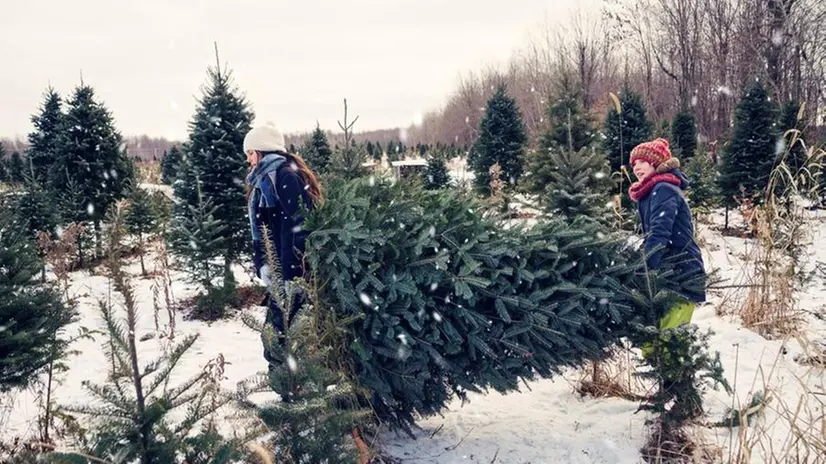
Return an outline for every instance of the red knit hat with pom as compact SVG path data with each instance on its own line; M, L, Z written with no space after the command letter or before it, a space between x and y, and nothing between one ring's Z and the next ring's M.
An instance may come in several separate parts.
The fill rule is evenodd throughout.
M655 168L673 157L670 150L668 141L662 138L658 138L652 141L641 143L632 149L630 157L630 163L632 167L636 161L641 160L648 162Z

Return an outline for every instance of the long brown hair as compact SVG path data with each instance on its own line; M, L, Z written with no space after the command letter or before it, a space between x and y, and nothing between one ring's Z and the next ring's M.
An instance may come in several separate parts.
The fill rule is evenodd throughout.
M298 172L303 179L307 186L307 192L314 206L321 206L324 202L323 190L316 174L301 156L295 153L287 153L287 160L294 161L298 169Z

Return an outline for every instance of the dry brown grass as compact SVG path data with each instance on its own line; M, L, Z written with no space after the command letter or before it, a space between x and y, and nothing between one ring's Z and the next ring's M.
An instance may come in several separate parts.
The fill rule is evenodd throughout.
M782 355L781 349L767 373L760 368L752 383L750 391L763 391L766 399L756 407L761 410L745 418L743 424L733 430L728 438L729 442L728 451L722 462L729 464L743 464L760 461L769 464L803 463L812 464L826 464L826 393L823 382L826 373L820 368L807 369L802 375L788 370L779 371ZM815 348L804 336L785 341L797 340L807 356ZM788 386L783 386L780 381L790 377L799 388L790 396Z
M636 365L632 358L631 350L626 347L615 350L611 357L604 361L587 363L585 368L579 371L579 377L573 384L574 390L582 396L591 396L596 398L605 397L621 398L632 401L639 401L643 400L648 388L634 373Z
M798 144L806 145L792 133L792 140L781 161L772 172L761 205L745 205L743 213L749 233L755 237L754 246L746 253L745 260L753 265L746 270L746 286L748 290L741 306L736 311L745 326L768 338L781 338L798 334L803 316L796 304L795 293L802 289L804 281L802 270L808 257L807 248L811 243L811 227L807 222L806 201L817 201L819 193L817 176L821 169L824 152L820 149L809 150L809 158L806 166L793 173L786 162L792 148Z
M136 165L136 174L140 183L157 184L161 184L161 174L160 163L156 162L138 162Z

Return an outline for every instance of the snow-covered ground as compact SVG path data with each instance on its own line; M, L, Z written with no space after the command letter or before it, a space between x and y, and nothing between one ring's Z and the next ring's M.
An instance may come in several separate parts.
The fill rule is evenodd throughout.
M638 403L615 398L599 399L579 396L572 386L581 373L572 371L564 376L532 383L521 393L472 395L469 404L453 403L443 415L421 420L417 439L389 432L382 434L382 449L405 462L426 463L640 463L639 450L645 439L645 413L635 413ZM754 456L741 462L786 462L781 456L793 457L790 447L796 433L826 439L826 420L824 416L824 369L801 366L793 359L803 351L801 340L826 342L826 323L810 313L823 314L826 286L823 277L816 277L800 300L800 307L806 311L801 339L769 340L743 327L735 316L718 316L718 306L731 303L732 290L712 291L710 303L698 308L694 320L701 328L713 328L712 349L720 352L727 376L736 392L732 396L721 390L707 393L706 402L710 420L719 420L727 407L743 407L756 390L769 390L772 397L762 418L742 438L724 428L698 428L697 433L718 452L721 462L731 462L745 440ZM239 317L210 324L185 320L178 314L175 320L177 336L198 331L200 338L188 355L183 359L171 384L197 373L210 360L222 354L226 362L224 388L235 389L237 383L266 368L259 336L241 322ZM54 392L58 404L78 404L90 400L80 384L85 380L103 382L107 364L98 339L78 341L73 347L80 353L66 360L70 368ZM729 284L742 283L743 257L749 242L738 238L724 237L704 224L701 229L708 269L719 268ZM107 278L79 271L72 275L71 293L80 297L81 320L75 326L102 328L97 299L107 297ZM37 410L32 392L21 392L1 403L10 409L0 412L0 433L6 439L35 433ZM140 308L137 337L155 333L152 279L133 279ZM826 234L823 230L823 218L814 213L809 223L813 231L810 264L826 259ZM161 340L155 338L140 342L139 356L145 363L164 350ZM193 295L196 289L186 284L184 275L175 271L173 291L177 300ZM823 462L826 458L811 456L793 462ZM239 267L237 274L242 285L250 279ZM137 263L126 269L135 276L140 272ZM260 313L260 309L252 308L246 312ZM810 413L819 419L804 417ZM162 314L161 326L167 322Z

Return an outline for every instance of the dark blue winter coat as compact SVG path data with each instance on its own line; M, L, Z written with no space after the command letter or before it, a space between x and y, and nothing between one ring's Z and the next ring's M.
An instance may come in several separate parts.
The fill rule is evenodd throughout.
M288 281L300 276L304 276L303 257L307 233L303 228L304 219L301 215L301 201L307 209L311 208L311 201L305 187L305 183L293 163L280 153L266 153L256 167L247 177L247 183L251 188L248 205L256 274L261 278L260 271L263 265L267 264L266 251L261 225L266 224L272 245L280 265L284 280Z
M693 302L705 302L705 270L701 251L694 239L694 231L691 212L683 191L689 187L689 181L680 170L675 170L671 173L675 175L681 180L681 185L677 186L667 182L660 182L655 185L649 194L638 201L638 212L641 218L648 269L658 269L666 263L683 276L680 280L686 284L682 292Z

